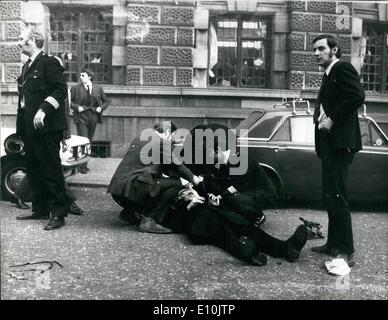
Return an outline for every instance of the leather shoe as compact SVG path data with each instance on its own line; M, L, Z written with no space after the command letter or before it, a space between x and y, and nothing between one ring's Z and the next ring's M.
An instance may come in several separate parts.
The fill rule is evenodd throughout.
M353 267L355 265L354 256L353 254L346 254L340 253L335 256L335 258L340 258L344 259L347 263L349 267Z
M340 254L340 250L336 248L330 248L326 243L325 245L314 247L311 248L312 251L318 253L323 253L333 257L339 256L337 255Z
M17 208L22 209L28 209L30 208L24 201L19 198L16 200L16 204Z
M141 232L156 233L163 234L172 233L172 230L161 225L156 222L153 218L149 217L143 217L139 225L139 231Z
M16 220L40 220L49 219L50 217L50 215L48 214L43 214L32 212L32 214L31 215L23 216L18 216L17 215Z
M313 247L312 246L311 251L318 253L326 253L324 254L328 253L329 248L327 244L323 244L325 245Z
M65 225L65 219L62 217L52 217L49 222L44 228L44 230L51 230L58 229Z
M69 211L68 212L69 214L78 215L82 215L84 211L75 203L77 202L73 202L69 207Z

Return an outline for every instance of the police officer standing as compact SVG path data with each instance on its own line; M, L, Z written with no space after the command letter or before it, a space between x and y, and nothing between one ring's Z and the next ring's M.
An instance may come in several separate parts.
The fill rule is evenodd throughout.
M33 209L32 215L17 217L18 220L35 219L46 219L50 217L49 223L45 226L45 230L58 229L64 225L68 210L69 200L65 192L65 183L59 153L63 132L67 127L65 118L64 101L67 95L67 87L63 73L63 69L58 60L45 54L42 50L44 41L43 35L35 26L29 26L20 33L18 44L22 52L29 57L22 69L22 73L18 79L18 86L19 98L16 130L18 135L25 141L25 149L27 172L33 191Z

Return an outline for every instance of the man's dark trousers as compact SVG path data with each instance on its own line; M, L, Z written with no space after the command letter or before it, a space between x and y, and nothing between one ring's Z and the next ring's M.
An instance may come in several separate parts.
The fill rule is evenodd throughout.
M92 143L95 132L98 121L98 117L97 113L91 110L86 110L81 113L82 115L76 125L77 129L77 134L80 136L87 137Z
M27 164L27 174L33 187L33 207L40 214L47 215L51 212L52 217L63 217L67 216L68 208L70 200L66 194L65 189L65 185L59 153L60 149L60 144L63 134L62 130L46 134L25 136L25 148Z
M350 254L354 253L353 234L352 229L351 214L349 209L347 189L348 187L348 177L350 165L355 154L346 148L334 148L330 147L327 134L321 131L322 139L322 151L321 155L323 190L323 201L327 207L328 217L328 233L327 244L329 248L335 248L340 250L346 254Z

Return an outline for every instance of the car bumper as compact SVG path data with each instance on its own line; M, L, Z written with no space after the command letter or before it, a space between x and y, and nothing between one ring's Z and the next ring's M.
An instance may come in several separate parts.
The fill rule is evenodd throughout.
M91 157L87 156L85 157L77 160L67 161L63 161L62 164L63 172L65 177L69 177L70 176L78 173L81 169L81 168L86 166L90 158Z

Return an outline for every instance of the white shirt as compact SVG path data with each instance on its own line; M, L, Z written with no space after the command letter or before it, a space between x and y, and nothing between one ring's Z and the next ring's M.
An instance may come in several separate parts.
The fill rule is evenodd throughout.
M327 118L327 117L324 111L322 104L320 104L320 115L318 119L318 126L319 130L321 128L321 124L323 121L323 120ZM331 70L335 63L336 63L340 60L337 58L335 58L329 65L326 69L325 72L326 76L328 76Z
M39 54L43 51L41 50L39 50L29 58L31 60L28 66L29 68L31 65Z

